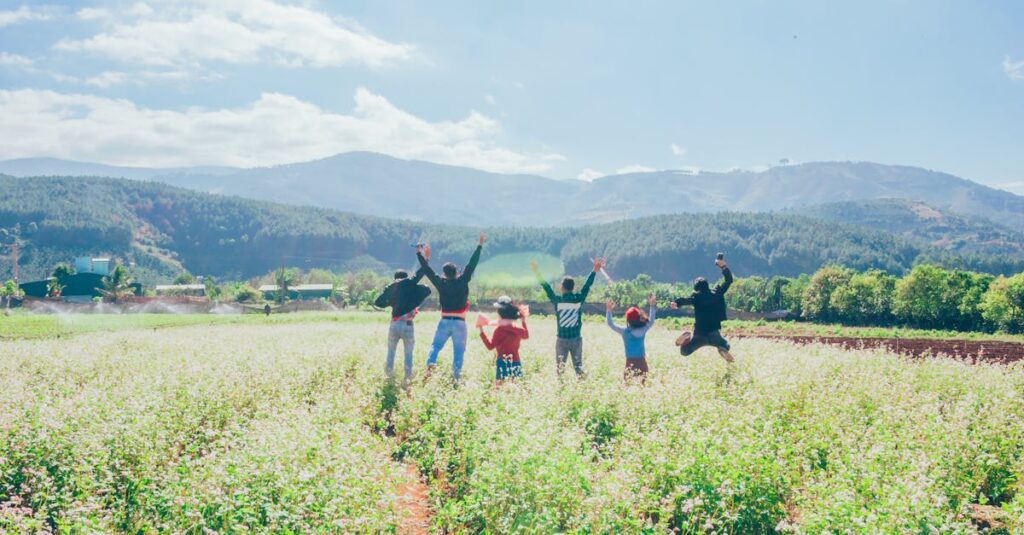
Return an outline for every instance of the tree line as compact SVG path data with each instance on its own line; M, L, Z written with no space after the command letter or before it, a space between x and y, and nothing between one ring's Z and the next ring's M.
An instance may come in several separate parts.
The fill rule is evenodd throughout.
M757 313L785 312L791 317L818 323L838 323L857 326L901 326L925 329L1018 333L1024 333L1024 272L1009 276L987 274L920 263L901 277L876 269L858 271L847 267L831 265L796 277L775 276L769 277L754 276L736 279L726 296L728 306L733 309ZM645 274L633 279L614 283L604 293L621 303L640 303L652 292L658 296L659 302L667 302L669 297L690 293L688 284L658 284Z

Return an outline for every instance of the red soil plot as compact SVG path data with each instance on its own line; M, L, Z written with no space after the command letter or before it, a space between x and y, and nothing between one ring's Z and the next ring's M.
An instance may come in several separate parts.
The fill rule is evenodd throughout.
M786 340L800 344L820 343L838 346L847 349L882 349L894 353L919 358L933 356L947 356L973 363L995 363L1004 364L1024 360L1024 343L994 340L967 340L911 338L907 339L895 338L877 338L829 336L729 333L728 338L754 338Z

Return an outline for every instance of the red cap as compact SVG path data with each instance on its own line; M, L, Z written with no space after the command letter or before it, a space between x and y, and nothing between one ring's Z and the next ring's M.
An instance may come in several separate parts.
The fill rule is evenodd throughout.
M641 311L636 306L628 308L625 314L625 317L628 322L633 322L637 320L641 319Z

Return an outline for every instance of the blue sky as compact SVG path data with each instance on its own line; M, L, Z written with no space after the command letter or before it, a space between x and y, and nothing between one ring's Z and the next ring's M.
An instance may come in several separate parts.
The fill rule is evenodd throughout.
M559 178L585 178L629 170L763 168L779 161L860 160L923 166L1024 193L1024 3L944 1L578 2L479 2L216 0L47 3L0 0L0 158L51 156L107 163L157 166L204 165L258 166L307 160L349 150L373 150L399 156L506 172L531 172Z

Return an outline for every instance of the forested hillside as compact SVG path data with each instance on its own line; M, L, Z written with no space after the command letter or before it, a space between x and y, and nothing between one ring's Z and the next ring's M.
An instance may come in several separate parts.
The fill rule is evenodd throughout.
M8 245L16 238L21 244L22 281L44 276L57 262L68 261L78 254L112 254L127 263L134 262L139 279L151 283L182 271L242 280L285 265L305 268L320 267L342 270L368 266L383 269L413 266L411 243L428 240L434 247L436 260L463 263L473 249L477 228L433 225L202 193L150 182L84 177L0 178L0 244ZM710 258L718 251L725 252L738 273L749 275L793 275L814 271L823 264L838 263L857 269L879 268L900 274L922 260L995 273L1022 271L1021 260L991 256L960 257L917 241L884 232L786 214L721 213L660 216L586 227L545 229L505 227L488 229L486 256L510 252L540 252L560 256L570 272L585 272L592 256L607 255L613 277L631 277L641 272L668 282L710 272ZM4 277L11 270L6 247L0 268Z
M853 201L823 204L796 209L794 213L824 220L873 228L890 232L929 243L946 250L965 253L1008 255L1024 259L1024 233L981 217L957 213L946 209L939 209L925 203L893 198L864 201Z

